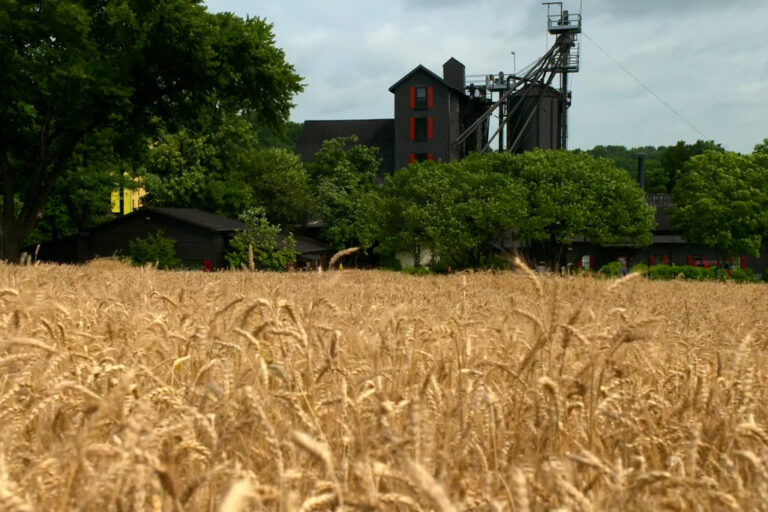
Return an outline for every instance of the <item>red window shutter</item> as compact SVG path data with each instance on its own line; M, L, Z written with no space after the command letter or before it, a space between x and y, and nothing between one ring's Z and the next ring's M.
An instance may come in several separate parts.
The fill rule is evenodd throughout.
M580 257L576 262L576 267L578 268L582 268L582 261Z
M428 131L427 136L428 140L432 140L433 138L433 119L434 118L430 117L427 120L428 125L427 127Z
M409 163L414 163L416 160L415 154L411 153L409 156Z
M415 140L415 118L410 118L410 122L409 135L410 140Z
M649 258L649 266L653 266L655 263L655 259L654 255L650 255Z
M428 86L427 97L427 105L429 109L433 108L433 88L431 85L429 88Z
M689 254L688 256L687 254L687 263L685 263L689 266L692 266L693 264L693 256Z
M667 254L663 254L661 260L662 264L669 264L669 257Z
M594 256L595 255L591 254L589 256L589 267L590 269L594 269Z
M415 107L415 87L413 86L411 87L410 88L410 100L409 104L411 109L414 109Z
M741 256L740 267L742 269L746 269L747 267L747 259L745 255L743 255Z
M428 153L427 156L427 160L429 161L433 161L433 155L432 153Z

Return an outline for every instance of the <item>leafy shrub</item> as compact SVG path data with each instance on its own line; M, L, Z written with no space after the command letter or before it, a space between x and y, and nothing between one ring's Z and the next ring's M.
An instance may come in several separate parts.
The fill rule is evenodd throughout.
M166 269L178 267L182 261L176 258L175 247L175 240L166 237L163 231L159 230L154 234L149 234L146 239L138 238L129 242L129 254L134 265L140 266L149 263L155 264L159 269Z
M602 274L608 277L617 277L621 276L622 264L617 261L613 261L601 267L599 271L601 275Z
M650 267L649 272L650 278L656 280L667 280L676 278L680 271L680 267L672 266L664 264L658 264Z
M687 265L679 267L680 271L685 279L702 281L705 280L715 280L715 268L704 268L706 267L689 266Z
M707 268L696 266L682 266L657 265L650 267L649 271L651 279L674 279L680 277L689 280L708 281L716 279L716 267ZM737 282L753 282L755 279L753 269L733 269L728 277L724 268L720 270L720 280L731 279Z
M630 268L630 272L633 273L639 273L643 275L644 275L648 274L649 270L649 266L643 263L639 263L634 265Z
M258 207L250 209L242 213L239 218L247 227L244 231L237 233L230 241L230 251L224 256L233 268L250 267L252 254L253 268L280 271L296 261L295 240L290 233L279 242L280 226L269 224L263 208Z
M737 268L732 270L731 273L730 278L739 283L755 282L756 280L754 275L754 271L750 268L744 269Z

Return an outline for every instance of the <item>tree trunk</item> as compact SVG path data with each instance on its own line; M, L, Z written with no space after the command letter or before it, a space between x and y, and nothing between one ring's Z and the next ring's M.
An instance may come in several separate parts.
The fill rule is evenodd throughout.
M18 225L14 222L9 222L3 221L2 226L2 231L0 234L0 260L6 261L14 263L18 263L21 254L22 244L26 234L22 234Z

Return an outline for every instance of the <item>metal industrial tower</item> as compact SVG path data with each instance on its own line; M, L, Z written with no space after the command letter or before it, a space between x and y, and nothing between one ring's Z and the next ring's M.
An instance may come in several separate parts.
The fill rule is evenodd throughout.
M549 131L548 143L543 145L556 149L567 147L568 129L567 111L571 103L571 94L568 88L569 73L579 72L579 53L578 36L581 32L581 14L563 10L563 2L543 2L547 7L547 20L548 32L555 36L555 42L543 56L520 73L489 75L478 77L467 77L466 91L470 99L483 101L487 107L484 113L476 117L453 142L460 146L471 136L488 126L488 119L494 114L499 118L498 129L489 137L485 137L481 152L487 151L498 135L498 151L516 152L527 148L523 138L534 132ZM559 77L559 90L552 87L555 77Z

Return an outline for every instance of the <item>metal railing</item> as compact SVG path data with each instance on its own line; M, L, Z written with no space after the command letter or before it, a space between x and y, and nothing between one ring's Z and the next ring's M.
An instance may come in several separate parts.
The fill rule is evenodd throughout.
M566 11L561 12L563 13L551 14L548 15L548 29L550 33L574 32L581 33L581 14L571 14Z

